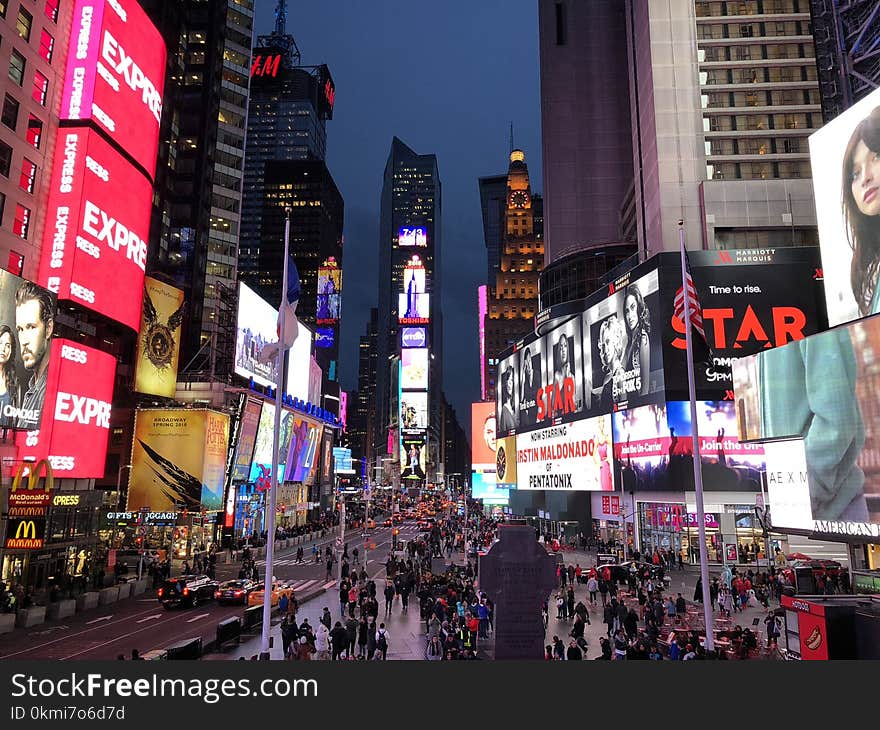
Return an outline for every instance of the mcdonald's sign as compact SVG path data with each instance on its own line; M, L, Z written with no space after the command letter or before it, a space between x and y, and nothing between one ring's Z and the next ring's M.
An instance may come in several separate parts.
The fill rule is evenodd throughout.
M28 508L27 512L17 513L23 516L33 514L33 508L38 508L43 516L51 500L51 495L54 485L54 477L52 468L48 460L42 459L35 463L21 461L13 477L10 489L8 503L10 510L10 516L14 516L17 509ZM39 488L40 478L44 479L43 487ZM25 477L28 479L23 489L22 482Z
M42 548L44 544L45 528L45 517L20 519L11 517L7 522L5 546L6 550L35 549Z

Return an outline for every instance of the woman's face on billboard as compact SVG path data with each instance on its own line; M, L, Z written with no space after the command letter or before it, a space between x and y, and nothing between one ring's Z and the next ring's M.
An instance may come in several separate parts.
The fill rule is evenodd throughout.
M880 160L877 153L869 149L864 141L860 141L854 150L852 165L851 190L853 197L860 212L868 216L880 215Z

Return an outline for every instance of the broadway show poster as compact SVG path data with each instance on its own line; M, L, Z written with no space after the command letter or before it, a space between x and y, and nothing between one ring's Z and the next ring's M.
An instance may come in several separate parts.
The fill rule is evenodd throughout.
M513 353L498 364L496 384L496 422L498 432L504 434L512 433L517 429L518 417L519 390L518 385L518 367L519 353ZM541 362L539 357L536 361L538 372L538 377L540 380Z
M732 398L734 389L731 368L732 360L764 351L827 329L827 321L819 249L814 247L703 251L689 253L691 273L702 306L704 329L712 355L699 342L695 344L696 395L698 399ZM661 274L664 292L663 311L663 356L668 400L686 400L688 395L684 320L673 316L674 295L681 287L681 269L676 255L665 255Z
M54 333L57 304L55 294L0 268L0 428L32 430L40 427L50 359L50 341ZM34 389L33 395L27 396L31 380L43 386ZM16 305L16 297L21 291L21 301Z
M660 311L659 274L656 269L635 280L616 282L610 295L590 308L583 314L584 352L588 413L597 414L632 408L662 399L664 361L661 350L660 323L657 316Z
M579 318L572 318L543 337L546 382L546 386L540 394L536 416L538 421L548 423L556 419L576 415L584 410L584 393L581 336L581 324Z
M245 481L249 473L255 446L257 430L260 420L262 405L261 401L249 399L246 404L239 431L239 435L232 475L233 481Z
M144 293L141 323L136 359L135 388L137 392L171 398L175 395L177 376L181 329L185 311L183 291L147 276L144 281Z
M426 479L426 463L427 453L425 432L418 434L403 434L401 444L401 479Z
M179 409L153 409L136 411L127 510L134 511L146 507L153 511L205 510L212 511L221 509L229 428L228 415L205 410Z
M538 338L523 347L518 353L518 377L514 378L518 385L517 430L521 432L537 427L539 422L538 418L539 412L538 401L543 393L544 385L546 381L544 375L544 338ZM506 432L504 427L499 431Z

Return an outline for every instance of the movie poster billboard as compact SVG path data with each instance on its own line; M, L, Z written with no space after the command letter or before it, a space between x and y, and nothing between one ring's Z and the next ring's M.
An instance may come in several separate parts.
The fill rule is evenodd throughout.
M744 434L764 441L798 439L803 441L814 533L875 538L880 537L880 447L880 328L880 316L871 316L737 362L735 366L737 383L754 378L757 387L735 389L738 424Z
M880 273L880 252L875 244L880 230L880 118L880 90L876 90L809 136L810 157L829 324L833 326L880 312L880 289L877 284Z
M401 469L400 478L412 480L426 478L427 455L427 439L426 432L404 434L401 437L401 449L400 453L401 463Z
M269 344L278 345L278 311L259 296L245 284L239 283L239 290L235 358L235 373L245 378L253 378L254 382L264 386L276 387L278 382L277 371L277 349L273 354L273 348L265 349Z
M171 398L175 396L181 332L185 311L183 291L151 277L145 277L140 331L137 343L135 381L134 389L141 393Z
M472 447L471 462L474 467L478 465L488 468L494 468L496 457L496 427L495 404L490 402L476 402L471 405L472 412L471 431Z
M516 435L517 489L524 490L582 491L614 491L614 477L612 469L611 416L606 414Z
M262 407L262 401L248 399L245 406L239 430L239 436L233 465L232 476L232 481L243 481L247 480L252 463L257 432L261 417Z
M661 342L659 272L655 268L637 279L617 283L610 295L587 309L582 316L583 330L583 354L586 377L586 409L588 413L608 413L662 400L663 394L663 369L664 363Z
M318 268L318 280L316 324L323 325L335 324L340 318L341 299L342 285L341 287L342 271L335 259L331 257Z
M429 349L425 348L407 348L401 350L401 361L400 388L404 390L428 390Z
M497 367L496 390L496 422L499 433L509 434L517 430L520 399L520 390L518 364L522 357L527 357L537 371L532 371L534 378L531 382L532 386L538 385L534 393L535 403L533 407L533 414L529 412L529 420L537 415L537 406L536 402L538 390L542 387L542 359L539 353L533 351L537 348L533 346L521 352L515 352L499 362Z
M704 328L712 356L699 341L694 345L695 359L696 393L698 399L731 398L733 389L731 365L733 360L797 340L826 328L824 289L820 268L819 251L814 247L701 251L688 253L692 274L702 307ZM670 262L664 264L662 274L666 295L664 302L663 357L667 400L687 400L688 394L684 320L673 315L674 292L681 288L680 268Z
M40 427L45 397L45 388L35 388L30 394L30 381L36 376L37 382L45 382L48 377L51 339L54 333L58 301L53 293L0 268L0 370L2 374L0 381L0 428L9 429L32 430ZM17 297L21 297L20 303L16 304Z
M185 509L197 512L201 510L213 511L222 509L222 503L229 432L229 416L214 411L180 408L140 410L136 411L127 507L130 512L146 507L153 511L179 511Z

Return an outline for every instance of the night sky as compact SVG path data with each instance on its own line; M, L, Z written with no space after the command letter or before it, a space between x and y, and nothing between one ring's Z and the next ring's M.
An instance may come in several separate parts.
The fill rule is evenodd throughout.
M444 389L466 431L470 432L470 403L479 399L479 355L477 325L477 286L485 284L486 252L483 242L478 177L507 173L510 123L514 124L514 145L525 150L533 191L541 192L541 166L537 0L446 0L442 2L375 0L326 0L306 3L288 0L287 30L297 41L304 65L328 64L337 89L333 120L328 122L327 164L345 201L343 300L340 364L340 381L345 390L357 390L358 339L364 332L369 310L378 300L378 223L382 176L394 134L419 154L436 153L442 185L442 304L445 332ZM257 34L273 30L275 0L257 0Z

